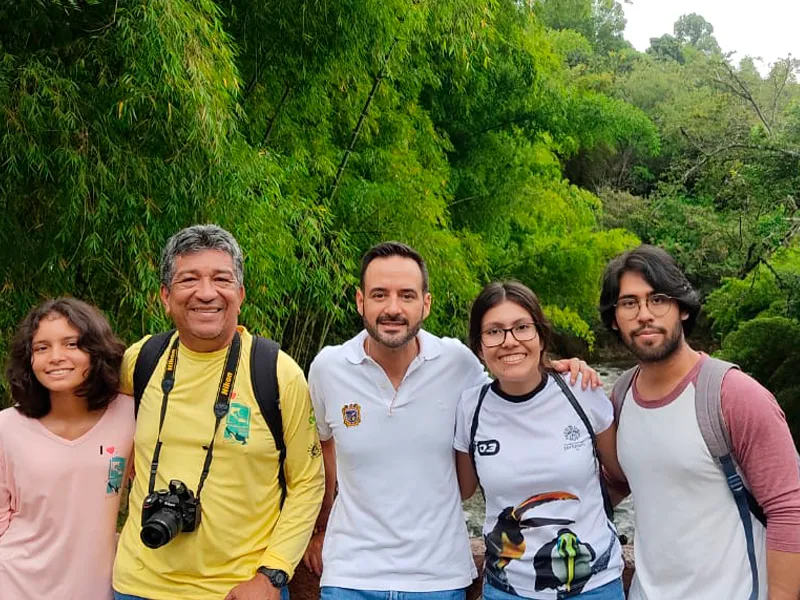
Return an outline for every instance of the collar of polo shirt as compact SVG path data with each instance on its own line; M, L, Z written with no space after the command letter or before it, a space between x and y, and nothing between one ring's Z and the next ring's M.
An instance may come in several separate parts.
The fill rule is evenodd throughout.
M437 337L421 329L417 335L420 348L419 356L426 360L431 360L439 357L442 351L442 343ZM364 362L368 357L364 348L364 341L368 335L367 330L363 330L357 337L358 343L349 346L347 356L348 361L354 364L358 364Z

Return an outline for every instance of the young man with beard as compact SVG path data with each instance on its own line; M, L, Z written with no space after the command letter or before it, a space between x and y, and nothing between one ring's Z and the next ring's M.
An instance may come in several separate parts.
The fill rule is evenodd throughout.
M306 564L322 577L321 600L377 600L386 598L425 600L460 600L475 574L456 476L453 443L457 403L462 391L488 381L481 364L464 344L454 339L436 337L420 328L431 308L427 268L420 254L404 244L388 241L369 250L362 259L360 286L356 293L357 308L366 329L344 344L323 349L310 367L309 384L322 443L326 474L326 493L321 516L305 558ZM581 361L561 361L560 370L571 367L574 383L579 365L586 375L593 374Z
M614 258L605 271L600 301L602 319L636 357L639 366L625 395L614 402L618 409L618 457L635 502L635 544L636 574L629 596L632 600L674 600L681 597L696 600L797 600L800 590L800 479L794 445L783 414L772 395L754 380L737 369L726 371L721 383L721 411L730 437L733 456L749 489L766 515L766 528L754 517L744 513L752 522L753 560L758 583L754 586L743 521L719 463L712 457L699 427L696 400L698 376L710 357L692 349L684 337L690 333L700 310L699 298L672 258L660 248L645 245Z

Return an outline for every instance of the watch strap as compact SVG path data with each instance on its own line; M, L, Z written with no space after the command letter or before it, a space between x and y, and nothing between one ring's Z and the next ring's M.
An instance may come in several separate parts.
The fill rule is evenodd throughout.
M263 574L275 588L283 588L288 584L289 580L288 574L284 571L279 569L273 569L262 566L257 569L257 572Z

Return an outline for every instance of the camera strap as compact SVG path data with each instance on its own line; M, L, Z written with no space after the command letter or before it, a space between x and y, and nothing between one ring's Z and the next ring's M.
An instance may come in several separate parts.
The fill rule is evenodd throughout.
M220 380L217 396L213 408L215 417L214 433L208 446L202 471L196 493L196 497L199 501L201 490L208 475L213 456L214 441L221 421L227 414L229 409L230 395L233 389L241 352L241 336L236 331L226 356L225 367ZM149 493L154 493L156 476L162 444L161 435L164 422L170 393L174 387L178 358L179 339L177 336L169 351L161 386L163 395L160 416L158 434L151 465L149 485Z

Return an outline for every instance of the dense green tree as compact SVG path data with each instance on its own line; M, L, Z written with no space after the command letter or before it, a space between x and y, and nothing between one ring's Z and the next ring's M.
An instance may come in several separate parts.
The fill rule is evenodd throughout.
M630 47L629 43L624 39L623 34L626 22L621 4L615 0L540 0L534 3L534 11L545 26L557 30L571 30L579 33L590 42L595 51L602 54Z
M669 34L664 34L659 37L650 38L650 45L646 52L658 60L671 60L683 65L686 61L683 50L683 45L679 39Z
M676 39L698 50L707 54L719 54L720 48L716 40L713 35L714 27L704 18L696 13L682 15L676 22L674 26L674 32Z
M304 365L322 345L350 336L358 323L351 305L358 255L378 240L398 238L416 245L430 261L435 303L428 325L436 333L460 335L464 330L469 302L482 283L493 277L518 276L539 289L558 327L590 342L596 278L607 257L637 241L631 234L600 230L598 197L565 181L563 161L593 148L658 147L656 131L643 112L612 96L596 73L582 73L581 56L567 57L567 46L601 53L621 41L622 16L615 3L592 2L590 37L548 30L529 5L508 0L469 0L361 2L350 0L251 3L234 0L74 2L66 1L0 4L0 103L6 126L0 140L0 192L6 213L1 228L3 285L0 289L0 355L15 324L32 304L48 295L74 294L102 306L126 341L167 325L157 300L159 251L169 234L190 223L216 221L234 232L245 250L248 299L242 317L249 327L275 337Z

